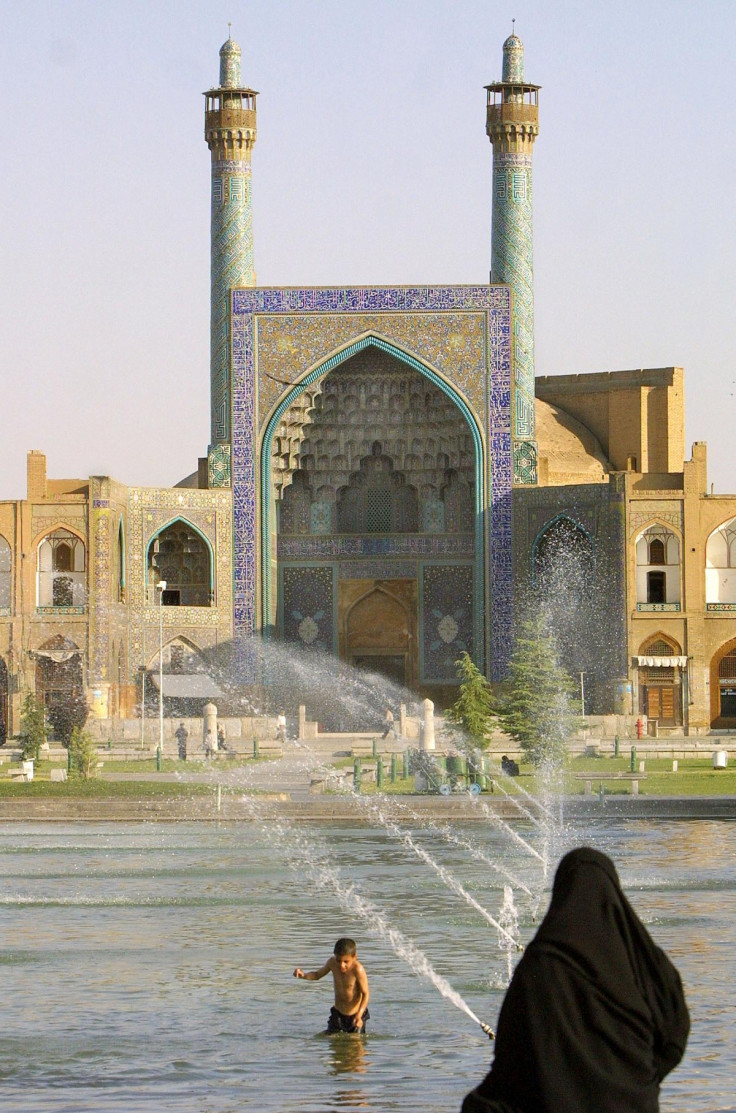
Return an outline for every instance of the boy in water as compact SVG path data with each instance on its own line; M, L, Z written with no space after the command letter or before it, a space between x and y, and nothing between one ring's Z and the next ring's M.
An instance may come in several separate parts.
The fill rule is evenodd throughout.
M327 1034L342 1032L359 1033L365 1031L365 1022L371 1017L368 1010L369 990L367 976L364 968L357 958L357 948L355 942L348 938L341 938L336 941L333 954L320 969L307 973L297 967L294 971L294 977L314 981L319 980L331 972L333 976L335 999L335 1005L331 1008L327 1026Z

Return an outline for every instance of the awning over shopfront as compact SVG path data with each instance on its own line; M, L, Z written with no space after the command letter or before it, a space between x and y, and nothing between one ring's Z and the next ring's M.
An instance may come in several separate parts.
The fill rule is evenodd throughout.
M687 656L674 656L670 657L658 656L638 656L634 659L639 667L651 667L674 668L672 667L686 668L688 659Z
M55 644L51 647L42 647L29 653L32 658L46 658L58 664L66 662L80 655L80 649L73 643L65 639L63 644Z
M167 698L194 699L205 699L222 698L225 694L219 686L205 673L181 674L163 674L163 695ZM155 672L150 675L156 688L159 688L159 675Z

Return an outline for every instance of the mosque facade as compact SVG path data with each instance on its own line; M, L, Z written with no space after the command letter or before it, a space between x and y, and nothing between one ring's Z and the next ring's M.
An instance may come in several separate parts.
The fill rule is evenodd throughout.
M220 85L205 92L205 138L211 155L211 441L195 472L173 488L129 487L105 475L70 481L49 479L44 453L29 452L27 499L0 503L0 717L2 733L16 733L23 694L33 689L47 705L82 694L100 719L134 717L145 679L166 671L166 697L211 694L202 670L192 674L191 660L256 637L271 637L369 669L443 704L456 691L455 659L466 649L493 681L505 676L517 618L529 606L552 606L569 670L585 678L588 712L639 715L668 730L736 729L736 497L708 493L704 443L685 461L683 371L672 368L541 377L535 376L532 226L532 151L539 128L539 87L525 81L522 41L514 34L504 43L502 78L486 87L486 130L493 150L491 282L475 286L259 287L254 264L251 161L257 134L257 93L242 83L239 47L229 38L220 51ZM239 654L243 682L253 682L246 654Z

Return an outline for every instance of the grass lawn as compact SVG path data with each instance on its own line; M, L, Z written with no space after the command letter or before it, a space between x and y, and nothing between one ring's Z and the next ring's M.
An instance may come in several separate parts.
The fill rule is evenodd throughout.
M96 772L151 774L151 780L119 781L107 781L95 775L86 780L73 774L64 782L50 781L51 769L66 769L66 762L42 760L34 763L34 778L32 782L20 781L10 777L9 768L17 768L17 764L0 765L0 798L18 797L75 798L168 798L212 794L213 785L156 780L156 758L126 761L118 760L106 761L102 758L102 768ZM166 758L161 763L161 773L182 773L203 771L214 767L203 760L182 762ZM233 760L221 764L224 771L233 767L252 763L253 759Z
M678 772L672 772L672 760L668 758L646 758L644 773L639 774L639 795L662 796L687 796L698 795L713 796L736 795L736 764L728 768L716 770L712 768L712 758L678 759ZM613 774L631 772L629 755L618 757L575 757L568 760L562 772L561 788L566 795L582 795L585 790L585 781L576 777L582 774L590 774L593 792L597 794L601 783L607 795L630 793L630 781L605 779ZM519 778L495 778L505 793L513 796L524 790L536 796L545 789L540 777L530 764L521 762ZM413 793L413 777L407 780L399 778L392 784L385 765L383 791L387 793ZM363 778L360 792L367 794L376 793L376 783ZM364 758L364 764L371 763L371 758ZM639 773L639 764L637 760L635 772Z
M723 769L714 770L711 756L700 758L678 758L678 771L673 773L671 758L647 758L639 785L640 794L657 796L726 795L736 795L736 765ZM590 758L582 757L570 759L564 770L565 791L571 793L584 792L584 782L573 779L575 774L591 773L593 792L598 791L601 781L606 793L625 793L629 791L628 782L606 781L606 775L617 772L630 773L630 761L628 756L619 758L607 757ZM639 772L638 760L635 771Z
M64 763L44 761L36 762L33 782L18 782L9 776L10 765L0 766L0 798L17 797L167 798L212 793L212 785L157 780L155 758L128 761L116 760L105 761L101 753L102 769L98 772L150 774L151 780L108 781L96 776L86 781L73 775L65 782L51 782L50 777L51 768L66 768ZM678 759L678 772L672 772L672 759L646 757L644 773L640 773L639 791L642 796L736 796L736 763L725 769L714 770L711 757ZM594 794L598 794L601 783L607 795L630 793L630 782L610 779L612 774L630 772L630 759L628 755L619 757L575 757L568 760L562 772L561 787L565 794L582 795L586 784L579 776L589 773ZM221 767L222 771L253 764L254 758L235 758L213 763L197 760L182 762L166 757L162 762L161 772L183 774ZM496 778L504 792L512 796L524 790L537 796L544 788L535 769L528 763L522 762L519 778ZM390 760L384 760L383 793L413 794L415 778L403 778L400 760L396 782L390 780ZM370 795L378 791L375 781L362 776L361 792ZM344 769L353 764L351 757L334 763ZM363 766L376 764L370 757L364 757ZM347 783L352 786L352 778L347 778Z

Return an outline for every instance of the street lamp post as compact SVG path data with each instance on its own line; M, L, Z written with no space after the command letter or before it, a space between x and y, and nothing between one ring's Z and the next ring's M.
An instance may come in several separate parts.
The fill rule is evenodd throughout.
M141 728L140 745L142 751L145 745L145 689L146 667L144 664L138 666L141 685L141 702L140 706Z
M161 580L155 585L159 593L159 740L156 758L157 770L160 771L164 740L164 717L163 694L163 594L167 587L167 581Z

